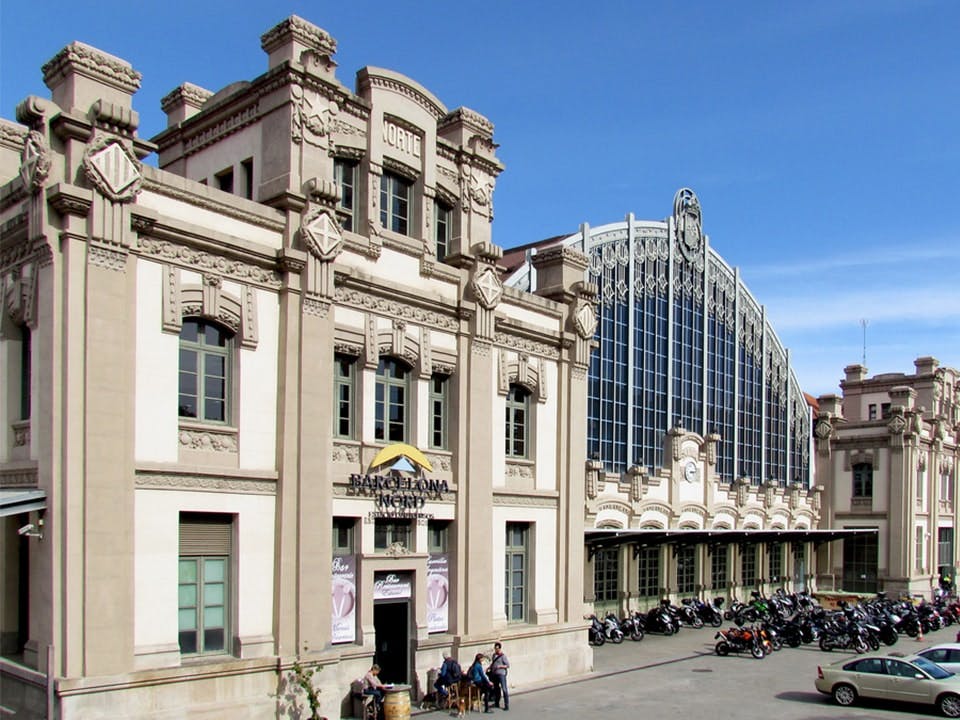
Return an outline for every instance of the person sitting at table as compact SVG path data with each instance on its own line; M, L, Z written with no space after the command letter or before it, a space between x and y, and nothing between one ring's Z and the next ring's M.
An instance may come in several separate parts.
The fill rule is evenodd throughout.
M438 700L444 700L449 694L449 687L453 684L459 682L462 676L462 671L461 667L455 658L454 659L448 651L442 654L444 659L439 671L434 686L438 694Z
M485 657L482 653L478 653L467 672L467 676L470 681L482 694L484 705L484 713L490 713L489 705L493 684L487 675L483 666L483 661Z
M363 694L373 696L377 716L383 716L381 714L384 696L384 685L379 678L380 668L378 664L373 664L369 671L363 676Z

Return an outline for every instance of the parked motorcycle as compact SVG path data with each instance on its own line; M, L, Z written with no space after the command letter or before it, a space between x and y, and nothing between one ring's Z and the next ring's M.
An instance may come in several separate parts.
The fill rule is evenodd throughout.
M589 644L593 646L602 646L606 641L606 636L603 623L598 619L596 615L592 614L587 618L590 620L591 624L588 630L588 634Z
M615 644L619 644L623 642L624 638L624 634L620 628L620 622L614 613L608 613L605 617L603 623L604 632L606 639Z
M642 641L645 635L645 630L643 622L643 617L640 613L636 612L622 619L620 623L620 630L624 635L634 641Z
M715 636L718 641L715 646L715 653L720 656L726 656L732 652L737 653L749 652L755 659L762 659L767 655L759 634L753 627L746 626L740 628L732 627L726 631L718 631Z
M682 623L691 627L698 629L704 627L704 621L696 611L696 607L692 598L682 598L681 605L678 609L678 614Z

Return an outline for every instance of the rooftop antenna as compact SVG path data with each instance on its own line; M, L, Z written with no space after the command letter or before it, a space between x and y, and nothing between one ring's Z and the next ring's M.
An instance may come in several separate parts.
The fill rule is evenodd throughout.
M860 324L862 331L862 365L866 368L866 351L867 343L866 339L867 333L867 327L869 323L868 319L860 319Z

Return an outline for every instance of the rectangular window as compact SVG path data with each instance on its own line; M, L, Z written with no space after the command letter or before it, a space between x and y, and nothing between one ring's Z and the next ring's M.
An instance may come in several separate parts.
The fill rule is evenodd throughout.
M877 406L874 402L868 405L868 420L877 420Z
M938 530L938 569L941 576L946 575L953 576L954 554L954 532L952 527L940 527Z
M853 489L852 496L855 498L872 498L873 480L873 467L871 463L858 463L853 466Z
M23 325L19 327L21 332L20 361L20 420L28 420L31 415L31 378L32 356L32 335L30 329L27 325Z
M641 547L638 554L638 596L643 597L655 597L660 595L659 573L660 569L660 547Z
M508 622L522 622L526 620L528 557L528 545L529 525L525 523L506 523L505 585L505 612Z
M337 556L350 555L354 554L355 550L355 529L356 519L349 517L334 517L332 526L333 534L332 541L333 555Z
M253 200L254 196L254 186L253 163L253 158L248 158L248 159L241 161L241 170L244 195L243 195L246 199Z
M942 471L940 478L940 500L948 502L952 502L954 498L953 486L950 471Z
M745 588L752 588L756 586L757 582L756 569L757 549L757 545L741 545L741 585Z
M334 179L340 195L336 208L337 213L344 230L353 231L355 227L356 196L358 163L355 161L338 158L334 160Z
M374 530L374 544L376 550L385 550L396 543L409 550L411 549L411 525L409 520L394 520L376 519Z
M783 580L783 544L776 542L768 544L768 555L769 577L771 583L781 583Z
M696 547L691 545L677 547L676 563L677 561L677 591L681 594L686 594L693 593L695 589L696 569Z
M599 602L616 601L618 596L619 582L619 550L615 548L599 549L594 556L594 577L595 599Z
M407 428L408 370L397 361L389 358L385 358L380 361L376 374L375 399L374 437L377 441L406 442Z
M427 539L428 545L428 553L433 554L440 554L448 552L450 521L429 520L428 525Z
M711 586L713 590L718 591L726 590L728 583L728 550L727 546L718 546L713 548L711 559Z
M438 260L444 260L450 251L452 216L452 211L450 207L441 201L437 200L434 205L435 209L435 221L436 237L435 252Z
M925 565L925 549L924 544L925 535L923 526L915 526L915 570L918 572L923 572Z
M519 385L511 385L505 403L506 411L505 422L506 426L505 455L512 458L528 458L527 439L529 435L529 392Z
M234 175L233 168L231 167L216 174L215 178L217 183L217 187L224 192L233 193L234 189Z
M180 652L184 655L228 654L230 633L229 615L231 588L230 572L232 540L232 516L216 514L180 513L179 542L178 622Z
M891 416L891 403L881 403L881 415L883 419L889 419Z
M412 183L404 178L390 173L384 173L381 180L381 205L380 210L382 227L402 235L409 235L409 224L412 218Z
M448 381L448 376L435 373L431 376L429 400L431 412L430 423L430 447L438 449L448 449L448 399L447 395Z
M355 421L354 417L356 404L355 392L356 384L356 358L338 353L335 357L334 366L334 436L340 438L355 439Z

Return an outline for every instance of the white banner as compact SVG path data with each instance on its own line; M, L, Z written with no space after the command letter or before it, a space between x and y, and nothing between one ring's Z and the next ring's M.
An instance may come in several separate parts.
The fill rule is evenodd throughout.
M338 556L333 557L331 591L332 627L331 641L335 643L354 642L356 637L355 629L356 625L355 619L357 598L355 581L356 571L356 561L354 555Z
M446 632L448 628L449 586L448 554L434 554L429 556L427 564L427 620L428 632Z

